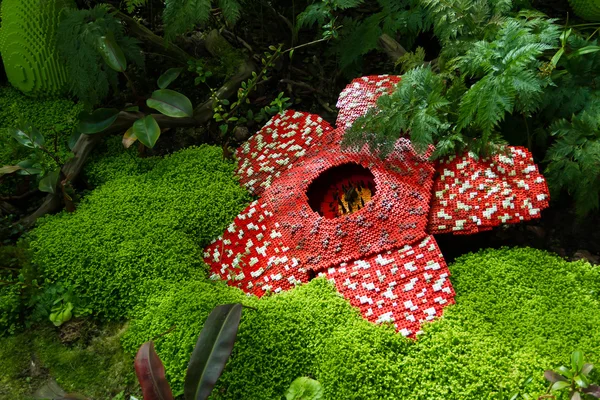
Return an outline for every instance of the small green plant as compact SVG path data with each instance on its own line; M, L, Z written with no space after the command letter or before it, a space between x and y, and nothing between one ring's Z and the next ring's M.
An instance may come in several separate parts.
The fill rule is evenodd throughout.
M109 8L101 4L91 9L84 10L70 9L65 11L65 17L58 26L57 41L59 53L67 68L69 75L70 91L89 107L93 106L101 102L109 93L110 88L116 88L118 80L118 72L124 72L127 67L127 61L133 62L141 68L144 63L143 54L139 48L137 40L125 35L123 24L109 12Z
M206 400L211 393L217 380L221 374L233 349L241 317L242 305L238 303L217 306L208 317L198 339L191 356L186 375L184 386L184 395L186 400ZM164 366L155 351L153 342L149 341L143 344L138 351L135 361L136 373L142 389L144 400L160 399L165 400L173 399L173 394L165 376Z
M321 385L318 381L308 377L299 377L293 381L288 389L285 394L286 400L320 400L324 397L323 389Z
M262 67L260 73L252 72L252 77L246 81L241 83L241 87L238 91L237 98L234 102L216 97L216 91L212 89L214 104L214 113L213 117L216 122L220 123L219 128L223 143L227 143L230 135L236 126L243 125L252 120L256 122L261 122L267 119L268 116L281 112L290 106L289 98L280 93L269 105L262 108L257 114L246 106L250 104L249 96L256 88L259 83L268 79L267 73L273 66L276 61L282 54L287 53L292 54L293 48L283 51L281 43L279 46L269 46L271 53L266 51L261 59Z
M567 391L570 400L581 400L585 395L600 399L600 386L590 382L589 374L595 366L593 364L584 362L584 356L582 350L575 350L571 355L571 367L561 366L556 371L550 370L545 371L544 376L550 383L547 394L540 396L539 399L548 398L556 399L556 396L549 393L563 391Z
M39 178L38 185L38 189L43 192L52 193L61 192L68 211L74 211L74 206L73 201L71 196L72 190L68 181L68 177L62 173L61 168L67 160L64 160L57 154L58 150L56 140L53 146L55 151L50 150L45 143L45 138L34 125L24 119L22 115L18 114L19 118L15 127L5 128L18 143L26 148L34 150L28 158L14 165L7 165L0 167L0 176L14 173L21 175L37 176ZM50 160L50 164L46 163Z

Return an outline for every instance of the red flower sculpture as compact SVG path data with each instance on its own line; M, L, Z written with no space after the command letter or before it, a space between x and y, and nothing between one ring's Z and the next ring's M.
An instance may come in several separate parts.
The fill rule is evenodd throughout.
M378 96L390 90L401 78L394 76L370 76L354 80L341 94L338 103L339 113L336 130L315 114L288 111L273 118L237 151L241 184L260 197L239 214L223 235L205 249L205 260L211 267L215 279L221 278L231 285L258 296L289 289L316 276L325 276L334 282L339 292L369 320L376 323L391 322L403 335L414 337L423 323L441 315L443 307L455 301L447 266L432 234L441 232L474 233L505 223L513 223L539 217L541 209L548 207L548 188L526 148L510 147L510 155L499 155L490 160L477 160L468 154L436 164L414 151L408 139L398 139L393 152L383 161L365 148L358 152L342 151L338 145L346 128L375 103Z

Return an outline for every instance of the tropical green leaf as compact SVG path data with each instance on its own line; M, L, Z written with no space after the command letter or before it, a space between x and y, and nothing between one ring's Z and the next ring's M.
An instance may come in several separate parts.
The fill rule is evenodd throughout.
M204 400L209 396L217 380L221 374L230 355L234 345L241 317L242 304L227 304L217 306L208 317L200 334L189 363L184 384L184 394L186 400Z
M552 386L552 390L561 390L570 386L570 383L565 381L556 381Z
M580 350L574 350L571 356L571 365L576 374L580 373L584 365L584 359L583 352Z
M161 89L165 89L180 75L183 70L183 68L173 68L169 69L160 76L157 81L158 87Z
M98 38L98 50L106 63L109 67L118 72L124 72L127 68L127 62L124 54L122 50L118 44L114 40L114 39L108 36L102 36Z
M191 101L187 97L180 93L169 89L159 89L161 90L154 91L150 99L146 100L149 107L157 110L163 114L172 117L191 117L193 114L193 109Z
M34 148L43 146L44 142L44 138L41 134L36 128L32 126L28 126L27 128L23 129L11 127L7 128L11 135L22 145L29 148Z
M59 169L47 173L40 181L38 187L40 191L49 193L53 194L56 193L56 188L60 175L60 167Z
M80 117L79 130L81 133L90 134L101 132L111 126L116 120L120 111L114 108L101 108L92 112L91 114L85 113Z
M141 143L145 145L146 147L153 148L161 134L160 128L157 122L152 115L149 115L136 121L133 125L133 133Z

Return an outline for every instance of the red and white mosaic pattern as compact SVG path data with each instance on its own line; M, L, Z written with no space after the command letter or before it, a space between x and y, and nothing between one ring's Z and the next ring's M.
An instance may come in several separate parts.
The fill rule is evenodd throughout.
M453 302L454 293L449 278L449 271L431 233L475 233L505 223L513 223L539 217L540 210L548 206L548 188L527 150L511 147L506 155L497 156L490 160L477 160L469 155L454 158L438 164L428 161L428 154L417 154L406 137L399 139L388 158L381 160L364 148L359 151L341 151L339 144L345 130L361 115L375 105L378 97L392 89L401 79L396 76L370 76L354 80L341 94L338 103L340 110L335 130L318 116L301 112L287 111L275 117L237 152L241 184L260 197L240 213L224 233L205 249L204 258L211 268L214 279L222 279L250 294L277 293L309 281L312 276L324 276L334 282L339 292L369 320L375 323L392 323L403 335L413 337L419 332L421 324L442 315L442 308ZM374 195L347 213L341 212L349 203L352 185L368 189ZM310 189L315 181L324 186L314 198Z
M405 336L414 337L420 330L421 324L442 315L443 307L454 303L454 292L449 279L449 272L442 255L433 237L429 236L413 245L407 245L398 250L375 254L363 259L359 259L333 267L319 274L334 282L338 290L354 307L358 308L366 319L376 323L391 323Z
M292 111L288 110L274 117L258 132L237 150L237 157L239 161L238 172L241 184L255 195L261 195L265 188L269 187L274 179L278 177L286 170L291 169L295 161L310 151L314 151L318 146L317 142L332 140L326 135L333 130L331 125L318 116L309 113Z
M454 157L441 163L438 169L441 174L434 184L434 196L432 200L429 224L429 232L434 233L450 232L470 234L490 229L501 224L515 223L540 217L540 211L548 206L549 196L546 182L535 164L531 155L525 148L515 147L508 147L509 152L505 155L496 155L490 160L477 160L469 154L459 157Z

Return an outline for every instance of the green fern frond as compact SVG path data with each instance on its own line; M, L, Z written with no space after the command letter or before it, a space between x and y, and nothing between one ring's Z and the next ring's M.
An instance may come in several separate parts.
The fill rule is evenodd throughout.
M70 76L70 92L88 106L96 105L107 96L111 87L116 88L118 80L118 73L106 65L97 49L97 42L100 37L111 33L128 60L143 67L143 55L135 39L125 36L122 24L108 12L106 7L99 5L88 10L65 9L65 17L59 26L57 34L57 45L60 55L68 69Z
M309 28L315 25L315 23L321 26L325 24L326 19L331 16L329 7L327 3L323 2L318 2L308 6L305 10L298 15L297 20L297 29L305 27Z
M363 3L364 0L333 0L332 2L334 5L336 7L343 10L344 9L354 8L358 6Z
M218 0L218 4L222 11L225 19L228 23L232 25L236 23L240 19L241 15L242 8L239 2L235 0Z

